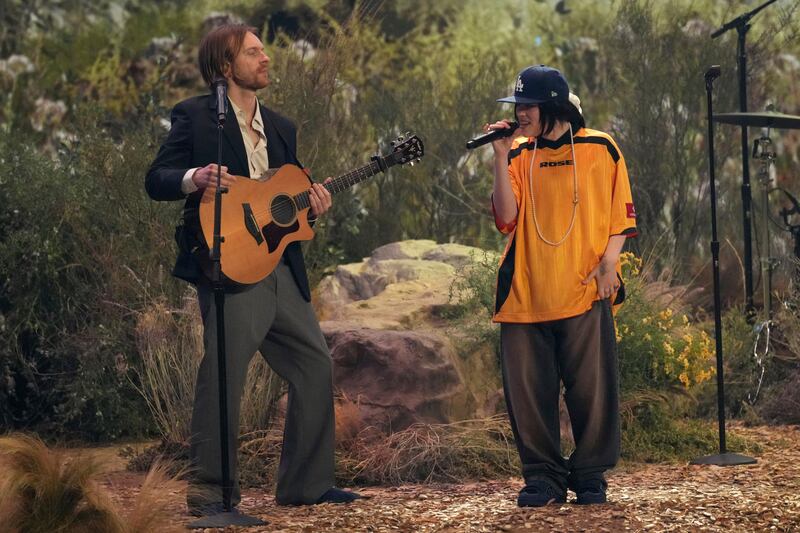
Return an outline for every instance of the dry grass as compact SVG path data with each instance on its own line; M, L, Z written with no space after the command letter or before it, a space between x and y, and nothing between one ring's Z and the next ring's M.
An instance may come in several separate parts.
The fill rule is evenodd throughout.
M0 529L4 533L148 533L178 531L178 527L169 525L170 521L166 509L173 499L164 495L176 495L180 493L178 481L166 475L166 466L157 466L149 472L132 511L123 516L101 489L98 481L103 473L102 463L87 455L68 457L63 452L53 451L37 438L25 435L15 435L0 438L0 514L3 518Z
M470 479L489 479L519 474L520 469L517 454L507 417L503 414L489 418L463 421L446 424L415 424L401 431L388 435L379 434L372 428L363 429L346 450L340 449L337 459L338 477L348 484L378 484L389 485L412 482L460 482Z
M350 437L337 432L336 471L337 483L345 485L395 485L405 483L432 483L492 479L518 475L520 471L517 453L507 416L499 415L491 418L463 421L446 424L415 424L403 430L387 435L372 427L366 427ZM246 486L263 486L273 483L281 449L282 433L276 429L248 433L243 436L240 451L240 472L242 484ZM337 417L349 410L348 403L340 403L337 407ZM356 427L348 422L343 427L337 419L337 431L344 427L349 431Z
M138 316L136 327L137 346L142 358L142 365L139 371L140 384L137 388L146 401L162 436L168 442L188 442L190 434L190 423L195 381L203 352L202 329L197 310L197 299L192 296L184 299L183 309L171 309L162 302L157 302Z
M80 456L68 461L63 454L51 451L37 438L21 435L0 438L0 470L2 474L0 489L0 515L4 517L2 527L4 531L21 533L78 532L100 531L112 533L125 531L123 524L107 498L99 491L95 480L101 471L99 464L90 457Z
M148 472L133 508L126 516L126 532L176 532L185 530L179 525L174 524L175 519L174 514L169 508L168 502L179 499L183 500L185 485L178 480L183 477L181 472L177 475L170 475L172 468L169 463L157 461Z
M360 406L358 402L351 399L346 395L342 395L335 403L335 432L337 445L348 449L353 441L364 429L364 424Z

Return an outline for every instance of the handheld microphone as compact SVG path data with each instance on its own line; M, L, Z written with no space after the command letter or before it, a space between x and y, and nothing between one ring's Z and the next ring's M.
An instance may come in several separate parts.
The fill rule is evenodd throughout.
M519 126L518 122L514 121L509 123L509 128L497 129L473 138L466 143L466 148L469 150L476 148L501 138L511 136Z
M227 112L227 80L224 78L216 78L212 84L216 99L216 105L217 121L220 126L224 125Z

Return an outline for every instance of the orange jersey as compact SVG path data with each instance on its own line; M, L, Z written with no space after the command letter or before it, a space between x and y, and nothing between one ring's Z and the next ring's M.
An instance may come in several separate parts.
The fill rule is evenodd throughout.
M509 179L517 202L518 212L516 221L506 224L496 219L498 228L509 236L498 274L494 322L529 323L557 320L579 315L589 310L593 302L599 298L595 281L585 285L581 283L599 263L605 251L610 235L636 236L635 213L625 161L617 145L609 135L600 131L583 128L574 134L574 156L569 133L554 141L540 139L534 153L534 138L516 138L509 154ZM574 171L577 175L577 203L573 221ZM559 245L548 244L541 237L555 244L567 236Z

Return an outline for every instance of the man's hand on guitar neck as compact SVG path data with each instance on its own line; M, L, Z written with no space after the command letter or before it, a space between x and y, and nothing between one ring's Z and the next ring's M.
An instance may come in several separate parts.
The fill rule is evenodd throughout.
M309 192L309 201L311 208L311 212L314 218L318 217L325 213L332 206L332 200L330 192L321 184L317 183L313 183ZM330 182L332 178L328 177L324 183Z
M210 187L216 187L217 179L217 165L212 163L195 171L191 178L192 181L198 190ZM231 186L236 180L236 176L227 173L228 167L222 165L221 180L222 186L227 187Z

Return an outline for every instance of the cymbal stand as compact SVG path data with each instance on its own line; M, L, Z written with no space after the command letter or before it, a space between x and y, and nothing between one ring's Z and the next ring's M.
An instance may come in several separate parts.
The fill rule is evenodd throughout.
M761 263L764 313L765 321L771 322L772 294L771 277L774 261L771 255L769 223L769 194L771 181L770 168L776 157L769 134L769 128L760 138L755 140L752 155L753 159L759 161L758 181L761 185L761 196L762 222L761 235L762 239L760 265Z
M759 394L765 370L765 362L770 350L770 345L772 297L772 279L773 259L771 255L770 238L769 195L771 179L770 174L770 167L776 158L776 154L773 150L768 127L760 138L755 140L753 149L752 158L759 161L758 181L761 185L761 203L762 221L761 236L762 242L760 248L761 280L763 292L764 321L755 325L756 338L753 351L754 359L760 370L756 385L755 392L748 393L748 400L750 404L754 404ZM763 349L759 349L760 338L764 337Z

